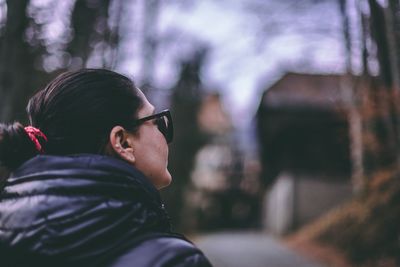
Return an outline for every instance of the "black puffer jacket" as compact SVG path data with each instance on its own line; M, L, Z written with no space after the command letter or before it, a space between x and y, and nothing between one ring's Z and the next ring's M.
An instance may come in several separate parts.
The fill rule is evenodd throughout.
M181 236L171 233L169 220L157 190L142 173L120 160L109 157L96 155L78 155L69 157L47 156L38 156L25 163L9 177L0 197L0 266L119 266L210 266L209 262L199 250Z

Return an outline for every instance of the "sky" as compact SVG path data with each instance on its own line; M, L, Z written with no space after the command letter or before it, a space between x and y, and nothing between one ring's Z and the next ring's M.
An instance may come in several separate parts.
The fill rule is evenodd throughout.
M199 1L189 0L159 0L160 6L158 15L145 27L145 6L150 0L134 0L120 3L129 3L121 13L115 11L118 7L117 3L124 0L112 1L110 25L119 24L121 37L117 70L132 77L139 85L144 75L143 71L149 64L144 57L143 32L147 32L159 42L154 62L152 75L155 87L167 91L176 83L179 72L179 63L190 58L197 49L206 47L208 52L201 74L201 79L207 90L220 92L227 110L235 120L236 125L247 125L253 117L258 106L262 92L288 71L312 73L343 73L345 69L345 55L340 13L337 0L206 0ZM65 53L61 52L72 36L67 27L61 26L67 24L67 18L74 1L59 1L52 13L48 14L37 9L33 9L28 12L43 12L33 17L52 22L45 25L50 55L45 59L44 66L48 72L58 68L57 62L63 62L57 57L63 57ZM49 0L33 0L35 7L45 6L55 2ZM101 54L91 58L88 66L96 67L97 61L101 63Z
M209 90L216 90L221 92L225 104L240 126L250 121L256 110L263 90L278 79L287 71L314 73L340 73L345 71L345 60L341 20L337 0L283 0L279 1L239 0L201 1L161 1L160 14L158 18L158 27L155 33L162 41L158 50L154 73L155 85L163 90L173 86L176 81L179 71L177 63L186 58L190 57L197 48L207 46L209 53L201 74L202 81ZM120 66L121 71L130 73L140 79L140 45L135 46L128 40L130 55ZM141 19L138 13L135 17L137 26ZM135 6L136 13L142 9Z

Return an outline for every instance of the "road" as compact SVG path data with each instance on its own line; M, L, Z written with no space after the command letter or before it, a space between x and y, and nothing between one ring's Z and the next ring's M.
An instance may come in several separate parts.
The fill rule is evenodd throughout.
M215 267L325 267L305 257L286 247L275 238L262 232L224 232L222 233L206 234L195 237L194 241L199 248L206 254Z

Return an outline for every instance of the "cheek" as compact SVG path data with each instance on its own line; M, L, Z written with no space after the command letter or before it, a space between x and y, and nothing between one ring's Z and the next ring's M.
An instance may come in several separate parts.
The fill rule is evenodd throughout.
M165 169L167 167L168 159L168 147L165 143L161 142L157 145L156 149L156 153L155 157L157 158L158 164L161 170L162 167L163 168Z
M153 168L154 172L153 182L156 186L159 189L166 186L170 184L172 179L170 174L167 168L168 160L168 146L165 141L164 139L159 139L160 142L158 142L156 149L155 161L152 163L155 164L154 169ZM165 138L162 135L161 138Z
M152 176L161 176L165 170L167 166L168 156L168 147L166 141L160 138L164 138L161 133L159 135L157 134L152 135L152 136L147 143L143 148L145 152L146 156L145 160L148 166L152 171Z
M172 179L170 174L167 169L168 157L168 146L163 135L161 133L157 128L143 128L149 131L143 131L140 135L144 137L137 148L138 153L137 158L136 167L144 173L152 183L154 185L158 188L166 187L170 183Z
M168 156L168 146L164 137L161 132L157 129L156 135L154 140L158 140L156 142L156 149L159 155L160 156L166 159Z

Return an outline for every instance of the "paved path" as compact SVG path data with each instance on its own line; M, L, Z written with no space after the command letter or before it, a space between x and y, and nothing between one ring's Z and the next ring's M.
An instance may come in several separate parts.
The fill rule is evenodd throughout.
M288 248L275 239L265 233L251 232L224 232L197 236L194 241L210 260L215 267L322 267L324 266L310 260Z

